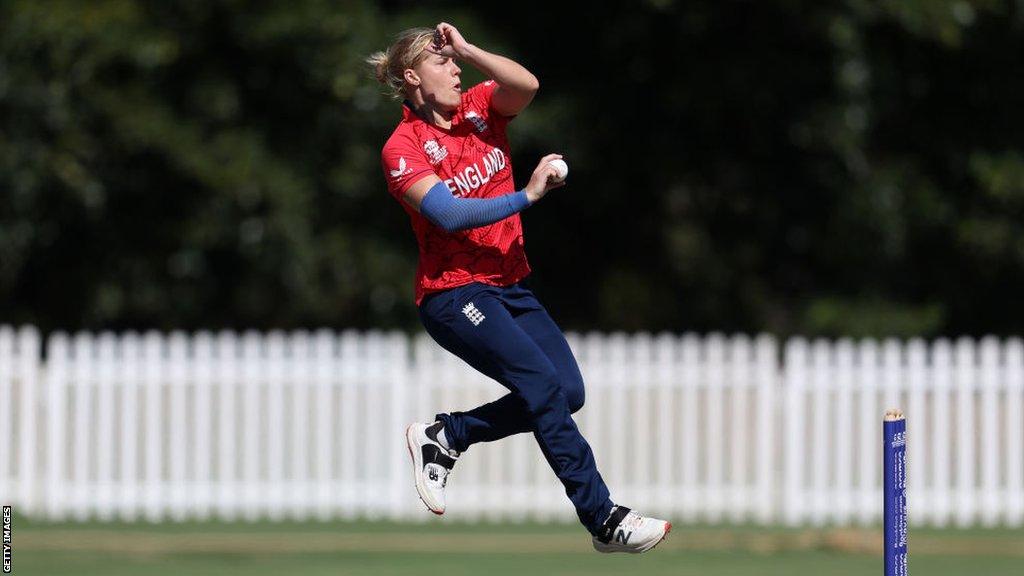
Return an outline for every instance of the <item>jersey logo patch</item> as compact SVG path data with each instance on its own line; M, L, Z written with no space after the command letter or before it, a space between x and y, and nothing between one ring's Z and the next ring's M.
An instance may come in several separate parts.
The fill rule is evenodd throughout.
M404 157L400 157L399 160L398 168L393 170L389 170L391 177L396 178L400 177L411 172L407 168L407 163Z
M430 164L437 164L446 157L448 153L445 146L440 146L436 140L429 140L424 143L424 151L428 156Z

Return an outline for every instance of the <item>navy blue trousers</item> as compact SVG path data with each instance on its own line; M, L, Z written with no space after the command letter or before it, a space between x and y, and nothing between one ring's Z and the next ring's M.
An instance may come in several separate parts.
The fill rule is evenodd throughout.
M419 313L426 330L435 341L479 371L508 388L511 392L495 401L468 411L438 415L452 449L462 452L475 443L493 441L523 432L532 432L547 461L561 482L581 521L594 534L610 513L612 505L608 489L597 470L592 451L570 415L584 404L584 387L579 368L561 331L529 289L519 283L503 287L473 283L429 295L421 302Z

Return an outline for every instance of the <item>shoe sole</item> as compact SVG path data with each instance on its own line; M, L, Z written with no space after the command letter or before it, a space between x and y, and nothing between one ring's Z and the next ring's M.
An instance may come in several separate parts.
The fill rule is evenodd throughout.
M412 432L414 424L408 426L406 432L407 446L412 463L416 490L419 498L429 511L439 516L444 514L444 508L439 511L432 508L423 495L426 488L422 486L421 477L422 463L417 461L413 447L414 443Z

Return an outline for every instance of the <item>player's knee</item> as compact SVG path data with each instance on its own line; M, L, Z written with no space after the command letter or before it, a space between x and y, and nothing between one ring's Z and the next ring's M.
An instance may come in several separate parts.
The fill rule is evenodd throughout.
M574 379L566 385L564 391L568 404L571 413L576 413L584 406L585 400L585 392L582 379Z
M534 415L557 408L567 400L562 391L558 376L553 368L549 371L545 370L536 373L526 388L521 393L527 405L528 410Z

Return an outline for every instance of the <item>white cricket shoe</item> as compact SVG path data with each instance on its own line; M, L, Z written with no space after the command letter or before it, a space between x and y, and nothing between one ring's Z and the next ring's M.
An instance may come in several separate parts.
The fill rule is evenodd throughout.
M445 512L445 490L447 478L457 459L458 453L444 448L436 439L437 430L427 430L434 425L413 422L406 430L407 443L412 461L415 484L419 497L431 512L440 515Z
M671 529L671 522L643 516L637 512L623 506L615 506L609 516L599 535L593 537L593 545L596 550L603 553L623 552L628 553L642 553L652 549L666 537Z

